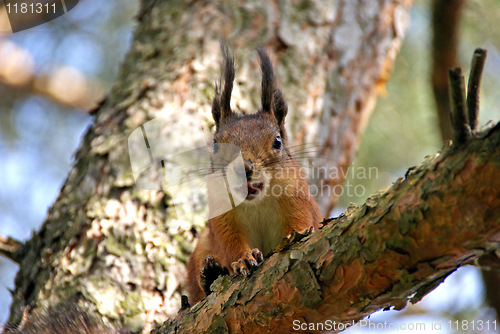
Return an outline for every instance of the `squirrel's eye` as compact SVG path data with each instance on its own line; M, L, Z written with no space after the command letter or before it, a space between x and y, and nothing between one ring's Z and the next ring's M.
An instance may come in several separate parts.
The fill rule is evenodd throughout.
M213 154L217 154L219 151L219 146L217 142L216 141L215 139L212 144L212 150Z
M280 150L282 146L282 142L280 136L277 136L274 140L272 148L278 150Z

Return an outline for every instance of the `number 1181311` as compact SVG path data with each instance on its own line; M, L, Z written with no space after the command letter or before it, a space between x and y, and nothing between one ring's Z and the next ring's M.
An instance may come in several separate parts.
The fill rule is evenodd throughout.
M8 3L5 5L8 13L9 14L56 14L56 3L31 3L19 2L17 3Z
M448 322L450 330L463 331L484 331L482 330L491 331L497 331L497 321L495 320L492 321L488 320L485 321L481 320L454 320L456 321L449 320Z

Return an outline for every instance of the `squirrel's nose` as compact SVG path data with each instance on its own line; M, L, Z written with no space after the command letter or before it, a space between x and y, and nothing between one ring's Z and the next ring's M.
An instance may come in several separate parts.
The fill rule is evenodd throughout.
M252 161L248 159L249 160L245 160L244 163L245 171L247 180L249 180L252 174L253 170L253 165Z

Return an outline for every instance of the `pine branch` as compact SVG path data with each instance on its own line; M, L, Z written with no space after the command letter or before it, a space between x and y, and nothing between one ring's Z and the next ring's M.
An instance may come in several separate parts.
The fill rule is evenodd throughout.
M450 100L451 110L451 119L455 141L459 144L463 144L469 139L471 132L468 122L467 113L466 96L463 76L460 68L456 68L449 71Z
M479 99L480 83L486 59L487 54L487 50L479 48L475 50L472 61L468 84L467 101L468 119L471 131L476 131L479 121Z
M250 278L225 276L214 283L216 291L173 321L167 322L154 333L189 333L209 331L250 333L263 331L288 334L293 328L294 322L323 322L327 320L345 323L355 322L380 309L401 309L409 302L416 303L460 266L470 263L486 252L500 248L500 181L498 174L500 163L500 124L479 133L463 144L459 150L449 146L440 153L427 158L420 166L411 168L403 179L399 179L391 188L373 195L361 207L350 207L345 214L285 251L271 255Z
M5 256L10 259L16 263L19 263L21 259L20 253L23 247L23 243L10 237L6 237L2 235L0 235L0 254Z

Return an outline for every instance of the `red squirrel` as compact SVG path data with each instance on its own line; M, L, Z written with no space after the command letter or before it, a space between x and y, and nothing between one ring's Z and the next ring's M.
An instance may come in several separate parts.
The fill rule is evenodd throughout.
M213 144L213 155L216 160L221 144L231 144L239 147L243 159L246 179L246 197L243 202L229 211L209 219L188 262L188 286L189 302L193 305L210 292L210 285L220 274L242 274L248 276L279 243L293 232L302 232L317 229L322 218L318 205L310 194L304 172L292 156L288 147L288 140L285 128L285 119L288 109L287 104L281 91L277 86L271 61L263 49L257 49L262 73L262 85L261 108L256 113L241 115L233 112L230 107L231 94L235 75L233 58L229 54L227 46L223 46L224 87L221 92L222 81L216 87L212 105L212 114L216 127ZM212 165L212 171L218 167Z

